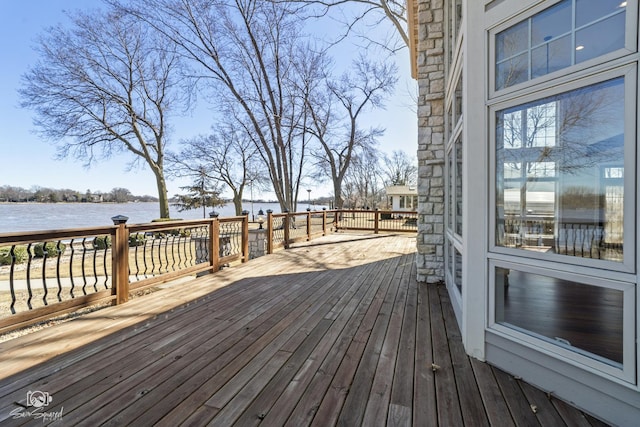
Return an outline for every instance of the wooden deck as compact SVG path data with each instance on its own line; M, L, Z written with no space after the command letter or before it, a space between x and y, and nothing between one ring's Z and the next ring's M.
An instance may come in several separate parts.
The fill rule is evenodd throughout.
M603 425L591 417L517 379L465 355L445 287L415 282L415 236L336 234L253 260L246 264L175 285L135 299L122 306L111 307L0 344L0 425L41 424L45 421L25 412L36 409L26 404L29 391L49 393L53 400L39 412L52 416L54 425L170 426L185 425L347 426L404 425L422 426ZM16 418L18 411L27 416Z

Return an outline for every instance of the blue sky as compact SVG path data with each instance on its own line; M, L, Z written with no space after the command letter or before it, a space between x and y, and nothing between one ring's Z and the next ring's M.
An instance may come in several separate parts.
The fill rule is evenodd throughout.
M66 188L83 192L87 190L107 192L116 187L128 188L135 195L157 195L154 176L146 167L127 172L127 165L132 158L128 155L120 155L86 169L81 162L72 158L55 160L55 146L34 133L31 110L20 109L18 92L21 75L36 62L37 56L33 49L35 36L49 26L67 22L64 11L92 8L100 4L100 0L0 0L0 186L7 185L29 188L36 186L55 188ZM400 149L414 155L417 147L417 118L411 107L414 102L410 95L415 83L410 79L408 52L404 50L398 54L400 77L394 97L387 102L387 110L369 114L367 118L368 125L385 127L387 131L381 141L380 150L387 152ZM211 124L205 118L207 110L197 112L176 122L170 148L176 148L180 140L207 133ZM307 181L303 188L312 188L314 197L331 194L328 186ZM183 181L168 181L169 196L181 192L180 187L188 184Z

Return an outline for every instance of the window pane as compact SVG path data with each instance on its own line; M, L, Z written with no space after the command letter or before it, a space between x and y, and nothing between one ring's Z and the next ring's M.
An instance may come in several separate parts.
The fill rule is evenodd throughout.
M626 9L626 3L621 0L576 0L576 26L579 27L591 23L596 20L612 13L619 12L625 13Z
M625 37L624 32L625 18L624 14L618 14L604 20L584 28L576 32L576 63L582 62L613 51L620 49L624 47Z
M454 282L459 292L462 292L462 256L460 252L454 247Z
M538 77L567 67L571 65L572 56L571 37L568 35L558 39L550 41L532 50L532 78Z
M454 113L455 114L454 119L453 126L455 127L462 115L462 105L463 101L462 96L462 74L457 81L454 94L455 98Z
M497 246L513 247L532 251L609 260L622 262L623 246L623 221L624 189L623 185L624 143L624 78L618 78L613 80L498 112L496 134L496 212L497 218L496 241Z
M495 89L498 90L569 67L573 65L620 49L625 46L626 2L622 1L596 0L565 0L528 18L495 35Z
M524 21L508 29L503 31L496 36L496 61L500 62L506 59L517 55L524 52L528 49L529 40L528 39L528 21Z
M528 54L524 53L520 55L509 59L496 65L496 89L501 89L529 80L528 73Z
M457 234L462 235L462 221L463 205L462 194L463 186L462 173L463 151L461 138L458 138L455 143L456 170L455 185L455 230Z
M546 42L552 39L570 32L572 19L571 0L566 0L558 4L537 14L532 17L532 25L531 29L532 37L532 47Z
M591 353L619 364L623 364L623 291L584 284L511 269L496 268L495 274L496 292L496 322L522 329L565 348Z
M455 222L455 187L454 189L455 181L455 155L454 150L451 150L448 155L448 163L447 188L448 196L447 200L448 206L447 205L448 210L447 227L453 230Z

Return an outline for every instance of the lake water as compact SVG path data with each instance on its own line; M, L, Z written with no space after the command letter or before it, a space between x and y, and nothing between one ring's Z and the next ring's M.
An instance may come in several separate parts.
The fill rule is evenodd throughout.
M126 203L122 204L98 203L0 203L0 233L5 233L25 231L52 230L71 228L103 226L112 225L111 217L118 215L124 215L129 217L128 224L147 223L159 217L159 210L158 203ZM203 219L203 213L202 209L184 211L180 212L174 207L170 206L170 214L172 218L191 219ZM281 212L279 205L275 203L253 202L253 214L257 216L259 210L271 209L277 213ZM232 203L225 206L214 208L222 217L234 216L235 212ZM243 209L252 212L251 202L243 203ZM299 210L303 211L307 208L306 204L299 206ZM212 209L207 207L207 216ZM315 207L319 210L323 207Z

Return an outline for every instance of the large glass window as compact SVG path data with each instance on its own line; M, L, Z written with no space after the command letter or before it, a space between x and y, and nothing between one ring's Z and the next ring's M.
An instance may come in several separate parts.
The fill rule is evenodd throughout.
M624 108L625 102L624 77L611 80L496 112L496 245L532 251L623 262L624 242L623 224L624 186Z
M605 359L611 364L618 366L623 364L624 290L585 284L563 279L506 268L495 268L496 307L496 322L570 350L580 352L595 358Z
M570 66L623 48L625 43L626 1L616 0L565 0L497 34L495 41L495 89L499 90Z

